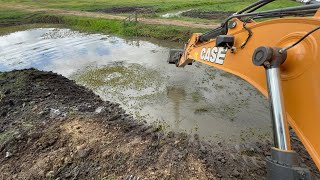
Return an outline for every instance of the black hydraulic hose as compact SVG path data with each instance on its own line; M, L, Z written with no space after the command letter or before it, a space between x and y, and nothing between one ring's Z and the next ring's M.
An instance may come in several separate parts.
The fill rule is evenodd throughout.
M219 35L227 34L226 33L226 28L225 28L221 26L222 27L219 27L213 30L203 34L199 36L199 40L197 41L201 42L205 42L210 40L211 39L215 38Z
M233 18L246 17L251 16L255 16L257 17L262 16L265 18L269 17L263 15L270 15L270 17L276 17L271 15L277 14L280 15L280 14L285 15L286 12L290 12L292 13L306 10L310 10L314 12L315 12L320 8L320 4L312 4L310 5L306 5L302 6L285 8L273 10L263 11L259 12L255 12L243 14L235 14L229 17L228 18L222 26L222 27L226 28L225 33L229 32L228 31L228 27L227 25L230 19L231 20Z
M251 9L262 4L264 4L264 5L269 3L275 0L261 0L257 2L252 4L245 8L235 13L236 14L241 14L246 11Z
M271 2L275 1L273 0L269 1L266 1L263 3L257 6L252 9L251 8L248 12L247 10L247 13L250 13L260 8L261 7L262 7L270 3Z
M286 51L291 48L292 48L298 44L311 34L320 29L320 26L318 26L318 27L312 30L306 34L296 42L289 46L281 49L280 48L279 52L282 53Z
M258 12L254 12L243 14L235 14L229 17L227 21L233 18L241 17L252 16L257 16L270 13L282 13L296 11L308 10L312 9L317 10L319 7L320 9L320 4L310 4L312 5L307 5L295 7L292 7L280 9L272 10Z
M301 16L312 15L318 10L304 10L302 11L297 11L299 12L293 11L295 12L278 13L277 14L275 13L270 13L262 15L257 16L253 16L252 19L270 18L275 17L293 16Z
M314 13L320 8L320 4L312 4L310 5L306 5L302 6L285 8L273 10L264 11L258 12L254 12L242 14L237 14L237 13L231 16L219 27L210 31L199 36L199 42L205 42L217 37L219 35L224 35L228 33L228 22L233 18L247 17L249 16L254 17L253 19L263 18L274 17L281 17L291 15L302 15ZM253 4L252 7L243 9L245 10L238 11L241 13L253 7ZM261 4L266 1L260 1L254 4L258 5Z

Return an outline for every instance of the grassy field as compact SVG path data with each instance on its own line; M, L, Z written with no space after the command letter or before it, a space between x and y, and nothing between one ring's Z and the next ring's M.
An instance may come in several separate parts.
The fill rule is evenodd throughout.
M8 32L22 29L35 27L44 26L44 23L50 24L52 26L62 26L85 32L103 33L108 34L113 34L125 37L149 37L164 40L175 41L177 42L182 41L186 41L192 33L197 32L204 32L208 30L206 29L194 28L173 26L161 25L150 25L135 23L129 23L123 26L123 22L119 20L115 20L107 19L86 17L70 16L62 16L43 14L37 14L11 10L11 11L4 10L0 10L0 23L15 22L13 25L18 24L16 25L25 24L21 27L13 26L0 26L0 35ZM27 25L29 24L36 24L34 25Z
M208 30L204 29L194 28L173 26L161 25L151 25L131 23L124 26L121 21L95 18L88 18L69 16L65 16L67 17L63 17L63 20L67 26L77 30L89 32L93 32L110 33L119 35L123 36L132 37L136 36L139 37L150 37L158 39L173 41L185 41L189 38L192 33L197 32L204 32Z
M60 9L79 10L93 10L97 9L108 8L118 6L144 6L153 7L154 11L158 13L188 8L197 9L204 11L212 10L225 11L236 11L258 0L0 0L1 3L19 4L32 5L37 7L56 8ZM286 0L278 0L261 9L271 9L283 7L294 6L301 4L294 1Z
M110 33L122 36L133 36L152 37L157 39L161 39L173 41L185 41L194 32L204 32L208 29L201 29L193 27L185 27L162 25L130 24L124 27L120 20L113 20L89 17L81 17L51 14L47 14L46 12L26 12L22 9L18 10L0 8L0 27L7 31L11 28L4 28L4 26L11 25L15 25L39 23L59 24L82 31L93 32ZM0 6L6 7L5 5L17 6L22 5L32 6L38 8L52 8L68 10L75 10L84 11L108 8L118 6L145 6L153 9L155 13L151 16L146 15L146 18L159 18L162 13L185 9L193 9L201 11L236 11L256 1L257 0L138 0L140 1L134 0L0 0ZM299 5L300 3L288 0L278 0L261 9L264 10ZM175 17L170 19L176 19L184 21L190 21L206 23L218 23L218 21L213 20L185 17Z
M12 24L16 21L20 21L27 16L31 14L26 12L21 11L7 10L6 9L2 10L0 8L0 24Z

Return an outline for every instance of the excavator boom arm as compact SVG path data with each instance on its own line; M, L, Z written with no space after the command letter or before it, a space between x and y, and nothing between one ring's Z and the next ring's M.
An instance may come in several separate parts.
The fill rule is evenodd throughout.
M209 39L210 35L196 33L192 35L185 47L184 51L179 54L174 54L176 59L175 64L179 67L183 67L195 61L197 61L228 72L238 76L247 81L259 90L263 95L268 96L268 90L266 78L266 74L264 68L254 65L252 61L252 57L256 48L263 46L282 48L287 47L296 42L313 29L320 26L320 9L311 17L294 17L273 19L261 22L257 22L250 20L246 21L242 21L235 17L231 18L228 27L226 36ZM280 74L287 117L288 122L300 139L313 159L318 168L320 168L320 63L320 31L316 31L305 38L295 46L288 50L285 62L280 67ZM223 27L213 32L222 33L227 31ZM208 36L204 41L204 35Z

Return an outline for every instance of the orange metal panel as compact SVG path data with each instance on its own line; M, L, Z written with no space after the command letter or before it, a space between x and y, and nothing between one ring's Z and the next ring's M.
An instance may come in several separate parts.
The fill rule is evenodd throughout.
M283 87L283 91L289 124L293 128L320 170L320 30L309 36L295 47L288 50L288 56L286 61L281 67L281 76ZM232 53L228 49L223 64L219 64L205 60L201 60L200 56L203 55L203 48L213 48L215 45L215 39L205 44L193 44L196 40L199 34L194 34L191 38L184 54L180 61L182 67L193 59L236 75L244 79L253 85L263 94L267 96L267 90L265 72L263 67L254 66L252 62L252 56L255 49L260 46L281 47L285 47L294 43L304 35L316 27L320 26L320 19L316 17L309 17L305 18L288 18L276 19L258 23L250 23L246 25L253 31L253 35L243 49L239 48L248 36L247 31L243 29L241 21L237 20L237 28L229 30L228 34L235 37L236 52Z

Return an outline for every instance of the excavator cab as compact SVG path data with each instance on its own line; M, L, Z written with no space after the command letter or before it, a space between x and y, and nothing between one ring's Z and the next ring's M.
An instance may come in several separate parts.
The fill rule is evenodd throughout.
M274 146L271 150L271 156L266 158L267 166L267 179L312 179L309 169L299 167L297 163L297 153L291 149L289 130L289 125L293 129L307 150L318 168L320 168L320 73L320 4L312 4L273 10L255 12L256 10L274 1L275 0L260 0L237 12L231 16L217 28L203 34L197 33L193 34L185 45L183 50L170 50L168 63L174 64L178 67L183 67L193 62L197 61L233 74L242 78L258 89L261 93L269 98L274 140ZM268 19L257 23L256 19Z

